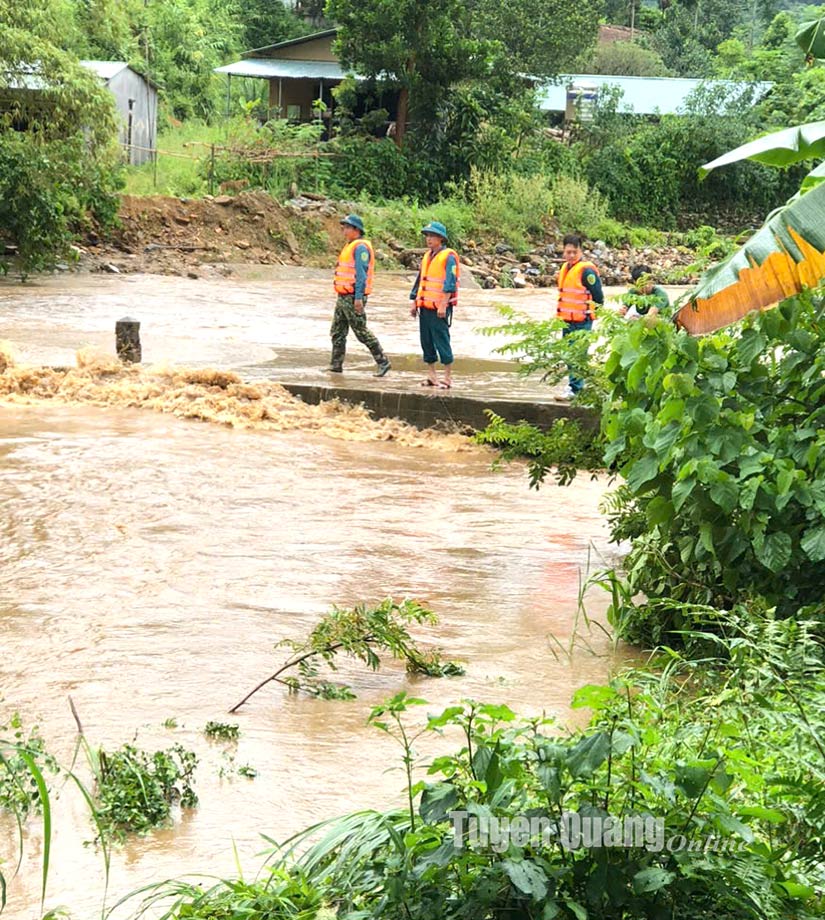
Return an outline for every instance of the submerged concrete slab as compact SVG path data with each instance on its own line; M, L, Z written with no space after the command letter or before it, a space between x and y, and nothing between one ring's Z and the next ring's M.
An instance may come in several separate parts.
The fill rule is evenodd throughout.
M442 391L402 392L396 390L364 389L285 383L284 388L307 403L314 404L337 399L348 403L364 405L375 418L398 418L420 428L427 428L443 423L451 423L479 430L485 428L488 422L487 409L511 423L524 421L545 429L561 417L575 419L588 426L595 426L598 422L596 414L590 410L574 406L562 401L533 402L525 400L474 398Z

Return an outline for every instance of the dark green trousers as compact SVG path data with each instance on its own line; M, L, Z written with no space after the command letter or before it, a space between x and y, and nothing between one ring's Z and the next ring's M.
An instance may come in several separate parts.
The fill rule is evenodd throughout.
M385 360L385 355L377 337L367 327L366 307L368 299L364 298L364 312L359 314L355 311L353 295L339 295L337 299L330 332L332 341L332 350L331 365L337 367L342 365L346 352L347 336L351 328L357 340L363 344L369 350L376 362L380 363Z

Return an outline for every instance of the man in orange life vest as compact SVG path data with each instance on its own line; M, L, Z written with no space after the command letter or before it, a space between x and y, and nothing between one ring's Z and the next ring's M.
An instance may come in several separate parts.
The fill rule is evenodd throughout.
M453 309L457 302L460 270L457 254L446 245L448 236L445 226L441 222L433 221L422 229L427 247L419 272L410 294L410 299L414 302L410 312L412 316L418 316L420 337L424 361L428 367L428 375L421 385L445 388L452 387L452 370L453 356L450 340L450 331ZM438 359L444 367L443 380L439 381L436 365Z
M363 238L364 230L363 220L356 215L349 215L340 222L346 242L340 253L334 277L334 288L338 296L331 328L332 352L329 371L337 373L342 371L348 332L350 327L358 340L368 348L377 364L376 377L384 377L392 367L375 335L368 329L365 310L367 299L372 290L375 259L371 243Z
M558 294L557 317L565 321L563 336L583 330L591 330L595 314L595 306L604 304L604 297L600 278L595 264L582 258L582 238L574 233L563 238L563 255L564 261L558 275ZM569 379L570 395L576 395L583 387L585 382L571 373Z

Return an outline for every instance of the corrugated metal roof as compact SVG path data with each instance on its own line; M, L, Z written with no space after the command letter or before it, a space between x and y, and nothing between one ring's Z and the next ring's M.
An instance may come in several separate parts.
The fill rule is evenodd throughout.
M337 62L279 59L263 59L249 58L216 68L215 72L238 76L268 78L318 79L341 80L347 75Z
M107 82L123 70L129 66L127 62L117 61L81 60L80 64L95 73L102 79Z
M40 91L48 88L47 82L40 76L36 73L31 71L24 72L22 67L15 72L0 72L0 88L17 91L21 90Z
M706 81L698 79L680 78L599 75L577 74L560 76L561 83L545 87L540 93L540 108L545 111L565 112L567 86L573 83L593 84L599 89L605 86L618 87L623 92L619 104L619 110L645 115L656 114L674 114L682 111L689 95L702 85L743 91L754 86L761 97L773 86L770 82L749 83L729 81Z

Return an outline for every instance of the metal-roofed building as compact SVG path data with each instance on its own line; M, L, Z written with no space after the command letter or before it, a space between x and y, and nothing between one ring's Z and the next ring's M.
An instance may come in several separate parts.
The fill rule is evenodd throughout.
M115 98L115 106L120 118L119 141L124 148L126 160L133 165L139 165L151 159L157 136L157 107L158 97L157 86L150 80L136 72L125 62L85 60L80 62L83 66L97 74Z
M759 97L764 96L773 85L769 82L749 83L741 82L684 78L600 75L579 75L561 75L558 83L544 87L540 92L539 105L542 110L551 113L566 113L568 104L568 88L572 86L584 86L593 87L597 96L607 87L617 87L622 93L619 103L619 111L640 115L676 114L684 111L689 97L701 86L711 88L715 87L731 92L745 92L750 89Z
M243 53L241 60L215 69L217 73L225 73L230 81L232 76L265 79L269 81L269 108L276 116L304 122L313 116L312 102L321 98L332 109L331 89L345 78L346 74L331 46L338 30L330 29L299 38L278 43Z

